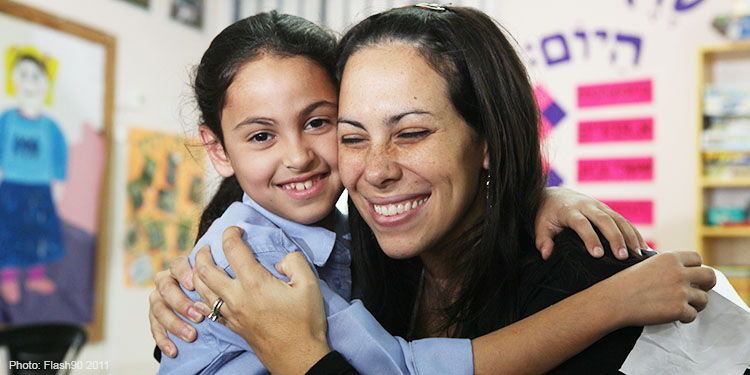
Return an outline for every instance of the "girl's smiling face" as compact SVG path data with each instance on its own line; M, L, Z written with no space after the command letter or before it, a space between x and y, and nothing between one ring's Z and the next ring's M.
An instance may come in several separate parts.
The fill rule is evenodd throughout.
M381 247L389 257L404 258L420 255L428 268L431 261L425 255L439 255L443 246L458 238L480 220L483 211L484 197L480 187L485 182L483 170L489 166L485 143L456 111L448 96L445 79L433 69L413 46L401 43L387 43L363 48L352 55L346 63L341 83L338 133L340 145L339 152L342 180L361 215L373 231Z
M337 167L337 143L335 123L337 116L337 93L334 85L322 67L307 58L298 56L286 57L265 54L241 66L227 91L221 115L224 148L206 125L200 127L201 138L217 171L225 178L235 173L242 188L253 200L276 215L303 224L314 224L330 213L343 189Z

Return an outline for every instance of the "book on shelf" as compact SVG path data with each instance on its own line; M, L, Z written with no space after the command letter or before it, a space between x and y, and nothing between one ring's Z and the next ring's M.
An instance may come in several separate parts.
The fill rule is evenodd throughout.
M750 266L715 266L715 268L720 271L726 276L730 283L746 304L750 306Z

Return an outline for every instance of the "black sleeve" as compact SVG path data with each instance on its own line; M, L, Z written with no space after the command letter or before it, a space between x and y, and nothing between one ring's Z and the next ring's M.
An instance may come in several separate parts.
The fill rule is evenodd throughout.
M341 354L335 351L331 351L317 362L315 365L306 372L306 375L358 375L358 373L346 360Z
M549 260L538 262L530 271L521 286L520 292L522 317L527 317L616 273L641 260L635 256L626 261L620 261L614 258L605 239L600 234L600 239L605 248L605 257L596 259L589 255L582 241L573 231L566 230L554 238L555 248ZM607 374L619 374L619 369L640 335L643 327L627 327L608 334L578 354L551 371L550 374L582 374L586 373ZM578 319L588 319L585 315Z
M153 352L153 356L157 362L159 362L161 361L162 353L159 347L157 346L156 345Z

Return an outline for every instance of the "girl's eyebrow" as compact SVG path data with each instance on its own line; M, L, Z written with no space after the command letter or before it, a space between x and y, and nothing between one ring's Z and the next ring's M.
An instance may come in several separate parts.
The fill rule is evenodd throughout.
M301 117L306 117L316 109L322 106L337 108L337 103L335 103L328 101L324 100L320 100L309 105L299 112L299 113L298 117L303 118Z
M429 115L433 116L432 112L421 110L410 110L392 116L386 121L386 125L391 126L396 124L404 117L410 115ZM339 118L337 122L339 124L345 123L359 128L364 129L364 127L360 122L343 118Z
M337 104L326 100L322 100L313 103L309 105L300 111L298 117L301 118L308 116L316 109L322 106L337 108ZM275 121L271 118L260 116L262 117L249 117L245 119L236 125L235 125L234 129L238 128L245 125L249 125L255 123L261 123L264 125L275 125Z
M249 125L255 123L261 123L264 125L273 125L276 123L273 119L265 117L249 117L235 125L234 130L235 130L243 126Z

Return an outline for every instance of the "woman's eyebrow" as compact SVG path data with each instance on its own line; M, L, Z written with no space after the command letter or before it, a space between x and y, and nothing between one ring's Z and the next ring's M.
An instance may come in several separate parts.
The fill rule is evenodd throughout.
M402 119L406 116L411 115L433 115L431 112L422 110L412 110L404 112L389 117L385 124L388 126L392 126L398 123ZM360 128L364 129L364 126L360 122L343 118L339 118L337 122L339 124L345 123Z
M388 126L392 126L399 122L404 117L410 115L432 115L432 113L428 111L420 110L412 110L404 112L403 112L390 117L387 122L386 122Z
M360 122L343 118L340 118L337 120L337 124L348 124L356 127L362 129L364 129L364 127Z

